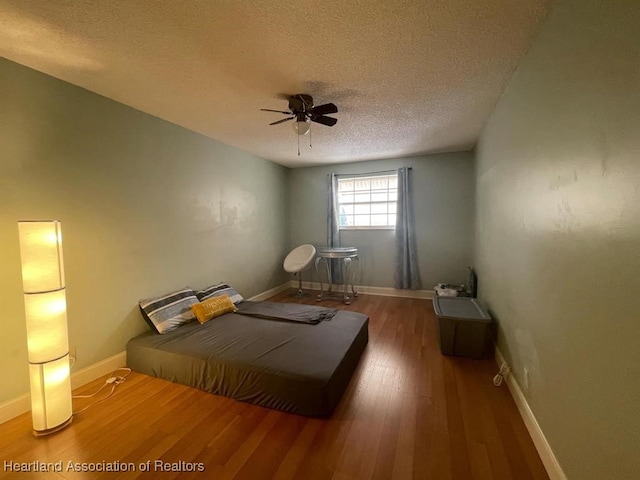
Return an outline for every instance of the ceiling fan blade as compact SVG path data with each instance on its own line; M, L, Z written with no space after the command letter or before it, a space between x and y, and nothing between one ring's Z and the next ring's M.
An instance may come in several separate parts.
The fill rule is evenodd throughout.
M290 117L288 118L287 118L270 123L269 125L275 125L291 120L296 117ZM284 111L283 113L285 113Z
M336 105L332 103L329 103L321 105L311 108L311 112L316 115L323 115L327 114L336 113L338 112L338 109Z
M330 117L322 115L312 115L311 117L310 115L310 120L327 126L332 126L336 124L337 123L337 119Z
M310 111L313 107L313 97L307 94L297 94L296 97L301 101L303 108L303 110L308 111Z
M262 108L259 110L263 111L272 112L281 113L289 115L293 112L286 111L282 111L269 109L264 109Z

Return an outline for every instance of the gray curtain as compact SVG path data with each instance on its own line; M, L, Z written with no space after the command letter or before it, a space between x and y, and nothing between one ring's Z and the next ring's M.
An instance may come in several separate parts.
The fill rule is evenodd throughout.
M411 168L403 168L398 169L398 191L397 210L396 229L395 233L396 239L396 246L394 268L394 287L400 289L421 289L421 283L419 273L415 237L415 231L413 219L413 204L410 174Z
M327 226L327 247L340 247L338 200L338 183L337 174L331 172L328 176L329 184ZM331 259L329 265L334 283L342 283L342 273L339 260Z

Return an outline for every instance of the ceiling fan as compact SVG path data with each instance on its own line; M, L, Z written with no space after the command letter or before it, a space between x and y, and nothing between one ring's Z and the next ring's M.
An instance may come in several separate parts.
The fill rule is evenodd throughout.
M310 122L315 122L331 127L337 123L337 119L325 115L328 114L337 113L338 109L335 104L329 103L317 106L314 106L312 96L305 94L296 94L288 97L288 101L289 111L285 111L268 109L260 109L263 111L281 113L290 116L288 117L271 123L268 125L275 125L296 119L293 126L298 135L305 135L309 133L310 129Z

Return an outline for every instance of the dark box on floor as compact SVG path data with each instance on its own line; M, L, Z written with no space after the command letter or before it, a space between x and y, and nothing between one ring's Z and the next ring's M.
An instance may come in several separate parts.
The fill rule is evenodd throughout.
M437 296L432 300L438 323L438 330L441 352L446 355L464 356L474 358L486 358L492 356L492 338L491 334L492 318L486 310L477 299L466 297L455 297Z

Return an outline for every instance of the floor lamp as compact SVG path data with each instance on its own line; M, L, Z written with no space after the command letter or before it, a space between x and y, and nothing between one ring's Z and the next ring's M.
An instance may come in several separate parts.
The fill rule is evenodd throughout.
M27 337L33 429L35 436L45 435L55 432L67 426L72 420L72 407L68 337L67 331L66 302L62 246L61 223L57 221L19 221L18 226L20 245Z

